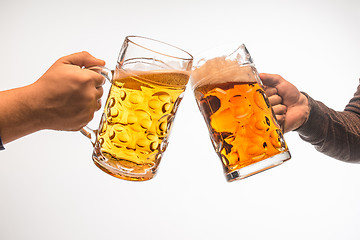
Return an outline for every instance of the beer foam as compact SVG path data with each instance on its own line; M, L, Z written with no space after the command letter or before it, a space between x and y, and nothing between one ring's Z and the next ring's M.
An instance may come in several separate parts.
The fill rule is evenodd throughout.
M240 65L237 61L228 59L224 56L225 57L218 57L208 60L202 65L194 70L191 76L191 82L194 89L199 86L229 82L257 82L256 78L257 74L256 70L254 66L249 64L244 65Z
M172 69L150 70L145 71L135 70L130 70L116 69L115 74L115 79L130 78L136 77L137 80L142 80L148 82L150 82L172 86L176 86L178 87L183 86L184 88L188 82L190 75L190 71Z

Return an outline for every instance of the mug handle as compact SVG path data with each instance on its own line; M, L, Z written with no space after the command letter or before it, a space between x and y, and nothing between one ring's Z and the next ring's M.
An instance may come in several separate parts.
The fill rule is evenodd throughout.
M106 78L111 84L114 71L107 68L103 66L91 66L93 67L86 68L86 69L94 71L100 74ZM80 131L84 136L88 137L93 145L95 145L96 139L97 130L94 130L89 127L87 125L80 130Z

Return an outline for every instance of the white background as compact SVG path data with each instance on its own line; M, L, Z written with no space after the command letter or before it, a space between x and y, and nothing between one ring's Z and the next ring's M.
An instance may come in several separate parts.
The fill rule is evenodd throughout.
M360 239L360 165L341 162L316 152L311 145L302 141L294 131L285 135L293 159L280 166L241 181L226 183L221 165L211 145L205 124L198 110L189 87L177 115L168 147L155 179L145 182L130 182L114 178L100 171L91 161L92 146L89 141L78 132L41 131L8 144L5 151L0 152L0 239L8 240L119 239L175 239L248 239L296 239ZM224 41L237 41L245 43L252 56L259 71L280 74L314 98L337 110L342 110L355 91L360 77L360 1L354 0L318 1L314 0L290 1L249 1L170 0L128 1L50 1L0 0L0 90L27 85L37 80L59 57L84 50L106 61L109 68L114 67L124 37L133 34L151 37L179 46L193 54Z

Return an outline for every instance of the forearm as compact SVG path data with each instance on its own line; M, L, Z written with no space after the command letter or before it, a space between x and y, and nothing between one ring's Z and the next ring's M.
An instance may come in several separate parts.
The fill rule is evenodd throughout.
M42 129L40 124L41 120L40 116L36 116L37 114L35 100L36 94L33 90L32 84L28 86L0 92L0 135L4 144L8 143L19 138Z
M331 157L348 162L360 162L360 119L358 115L351 111L346 111L340 112L332 110L320 102L308 97L310 109L309 119L297 130L301 138L315 146L317 150Z

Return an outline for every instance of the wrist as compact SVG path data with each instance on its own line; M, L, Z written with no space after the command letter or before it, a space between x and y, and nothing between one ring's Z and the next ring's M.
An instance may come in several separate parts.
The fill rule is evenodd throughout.
M30 121L29 126L33 131L33 132L45 129L47 128L47 124L46 117L47 111L45 103L46 103L45 99L43 98L44 94L41 89L41 85L36 84L36 82L26 87L26 97L23 98L23 105L25 109L23 110L27 112L27 117L29 121Z
M8 143L16 139L24 136L34 132L40 130L39 118L34 111L36 105L33 100L37 97L30 86L22 87L0 92L0 135L2 139L3 144Z
M308 96L306 93L302 92L301 91L300 96L298 103L298 106L300 111L299 111L301 115L300 115L297 128L293 130L295 131L302 127L307 121L309 117L310 113L310 108Z

